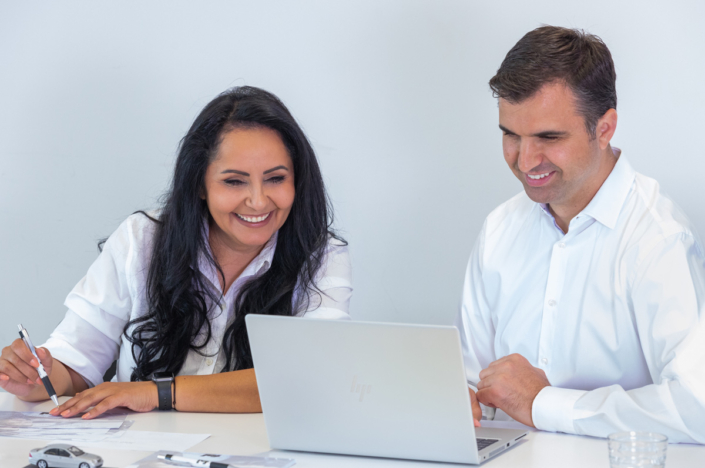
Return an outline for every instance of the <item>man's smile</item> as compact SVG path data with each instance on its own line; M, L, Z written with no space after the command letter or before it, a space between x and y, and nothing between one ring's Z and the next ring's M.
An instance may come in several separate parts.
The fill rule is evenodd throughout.
M549 171L549 172L534 174L525 174L525 179L527 184L533 187L537 187L545 185L552 179L556 172L557 171Z

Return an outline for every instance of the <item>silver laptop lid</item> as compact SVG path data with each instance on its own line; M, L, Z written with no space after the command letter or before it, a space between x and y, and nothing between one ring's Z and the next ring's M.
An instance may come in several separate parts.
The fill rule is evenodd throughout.
M451 327L333 321L300 318L248 315L246 321L265 421L271 448L280 449L478 464L478 454L457 328Z

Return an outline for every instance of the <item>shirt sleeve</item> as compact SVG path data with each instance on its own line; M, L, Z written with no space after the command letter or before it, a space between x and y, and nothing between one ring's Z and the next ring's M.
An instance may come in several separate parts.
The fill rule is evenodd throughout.
M302 316L308 318L350 320L349 305L352 294L352 272L348 247L341 242L331 237L328 246L324 263L316 276L315 285L317 289L309 292L309 300L308 307Z
M66 298L65 305L68 309L65 318L52 333L44 346L51 351L52 356L81 375L89 386L95 386L103 381L103 375L118 355L122 332L129 319L132 307L132 298L126 272L133 249L129 217L106 242L101 253L89 269L85 277L81 279Z
M460 310L456 318L455 324L459 331L466 376L469 385L476 391L476 386L480 379L479 375L480 371L496 360L494 343L495 331L488 302L483 279L483 267L484 239L486 232L486 221L471 252L464 281Z
M635 270L629 294L632 302L633 318L653 383L643 387L628 390L616 385L585 391L546 387L537 395L532 408L533 421L538 429L605 437L614 432L631 430L652 431L666 435L671 442L705 443L705 324L701 318L705 291L703 255L694 237L687 232L667 237L649 252Z

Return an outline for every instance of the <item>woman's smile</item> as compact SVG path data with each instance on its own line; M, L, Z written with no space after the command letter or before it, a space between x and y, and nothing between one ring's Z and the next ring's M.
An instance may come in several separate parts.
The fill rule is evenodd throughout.
M262 215L246 215L235 213L235 218L243 224L249 227L258 227L263 226L269 222L270 216L274 211L271 211Z

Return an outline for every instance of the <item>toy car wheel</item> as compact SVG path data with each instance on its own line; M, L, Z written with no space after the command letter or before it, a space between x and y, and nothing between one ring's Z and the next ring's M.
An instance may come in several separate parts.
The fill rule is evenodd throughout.
M37 467L40 468L47 468L48 466L47 462L44 460L39 460L37 463Z
M79 468L90 468L88 464L84 462L79 465Z

